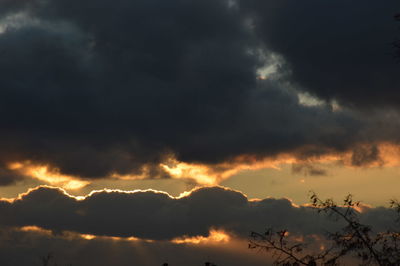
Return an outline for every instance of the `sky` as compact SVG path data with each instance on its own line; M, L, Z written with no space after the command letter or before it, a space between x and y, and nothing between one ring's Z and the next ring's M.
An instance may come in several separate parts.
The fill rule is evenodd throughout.
M272 227L287 229L296 237L322 236L324 230L336 230L338 224L308 208L310 190L323 198L343 199L349 192L363 203L362 220L378 228L387 228L394 214L387 208L391 199L399 198L400 173L400 65L393 44L400 36L400 25L393 17L400 9L398 0L375 1L369 0L302 1L294 0L84 0L0 0L0 265L41 265L40 257L52 253L58 265L163 265L201 265L208 260L220 266L267 265L273 261L270 255L247 249L249 232Z

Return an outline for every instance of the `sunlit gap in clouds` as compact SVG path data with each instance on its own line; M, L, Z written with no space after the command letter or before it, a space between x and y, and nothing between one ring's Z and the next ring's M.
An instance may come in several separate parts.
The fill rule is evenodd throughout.
M173 178L178 179L192 179L199 185L208 186L219 185L225 180L242 171L249 170L257 170L269 168L279 170L282 165L289 164L304 163L305 159L298 158L294 155L288 153L279 155L272 158L263 158L263 159L250 155L239 156L228 162L212 165L188 163L176 161L171 164L163 164L159 165ZM307 159L306 162L310 162L321 163L337 161L341 160L345 157L351 157L351 154L346 155L334 154L329 154Z
M272 169L279 170L288 165L301 164L323 164L336 163L341 166L351 168L378 168L384 166L395 167L400 165L400 146L389 143L363 144L361 143L353 149L361 149L361 153L366 153L366 155L361 154L360 156L367 156L373 147L377 150L376 157L357 165L355 161L355 150L349 150L344 152L326 151L326 154L320 155L309 156L305 158L300 155L309 148L305 147L290 153L284 153L271 157L259 157L251 155L242 155L228 161L216 164L207 164L183 162L172 157L165 162L159 164L159 168L165 172L171 180L179 180L193 184L190 189L194 187L213 186L219 185L233 176L245 171L254 171L264 169ZM143 170L141 174L137 175L120 175L116 173L111 174L100 180L94 179L83 179L79 177L67 175L61 172L58 168L45 163L40 164L29 161L15 161L8 164L8 169L27 178L31 178L39 181L46 185L59 187L69 191L78 191L86 187L86 193L88 193L89 185L106 180L110 180L110 184L104 183L104 188L112 188L112 182L129 181L151 180L150 171Z

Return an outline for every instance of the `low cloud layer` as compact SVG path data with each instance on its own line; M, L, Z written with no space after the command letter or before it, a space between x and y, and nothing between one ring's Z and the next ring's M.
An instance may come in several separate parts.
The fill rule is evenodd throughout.
M259 201L249 201L242 193L218 187L197 189L193 191L188 195L180 198L172 198L166 194L152 191L125 192L111 191L101 191L93 193L82 200L78 200L69 196L59 189L44 187L40 187L25 194L20 198L12 202L2 201L0 205L0 223L4 226L18 227L29 226L36 226L52 231L55 235L66 231L101 236L126 237L134 237L153 240L170 240L183 237L208 236L211 229L222 230L245 239L251 231L261 231L268 227L280 229L287 229L293 233L305 235L310 234L321 234L326 231L335 231L340 224L322 215L318 215L316 211L308 207L294 206L288 199L266 199ZM394 211L382 208L366 208L361 215L363 222L373 225L375 229L380 230L392 225L395 217Z
M358 144L385 141L398 143L398 124L390 117L378 115L373 116L350 110L347 106L364 106L376 102L382 106L386 102L392 106L397 102L398 66L393 64L384 44L390 42L393 25L389 23L394 2L382 3L362 2L366 12L357 11L359 4L340 1L329 3L298 3L294 1L226 1L222 0L188 1L112 1L108 0L94 1L14 1L2 0L0 16L0 88L0 185L8 185L24 177L9 170L10 163L19 162L48 166L64 174L86 179L108 177L114 175L144 175L150 178L166 178L170 175L159 165L173 158L183 162L210 165L234 161L238 156L247 155L257 158L272 157L282 153L290 153L302 158L334 152L353 150ZM326 100L338 99L345 107L337 111L329 104L311 106L300 103L297 90L301 88ZM355 155L355 164L360 166L374 158ZM259 74L267 66L274 66L276 73ZM337 21L337 12L345 11L343 21ZM380 12L373 16L371 10Z
M144 241L129 241L101 238L87 240L74 235L64 236L54 236L39 232L13 229L9 230L0 228L0 263L4 266L25 265L42 266L41 257L46 256L50 253L52 258L49 264L83 266L129 266L133 265L148 266L159 266L166 262L173 266L189 265L194 266L202 266L207 260L222 266L240 266L244 265L263 266L272 260L267 254L248 250L246 240L235 240L229 243L213 243L208 245L198 244L178 244L165 241L148 242Z

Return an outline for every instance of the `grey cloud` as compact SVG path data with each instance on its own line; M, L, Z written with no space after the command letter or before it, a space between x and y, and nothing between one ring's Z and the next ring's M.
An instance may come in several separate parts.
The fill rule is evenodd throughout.
M254 250L248 250L246 240L241 241L234 246L228 243L219 243L208 245L177 244L164 241L144 242L146 241L122 241L98 238L90 240L86 240L75 236L51 236L35 232L24 232L11 228L0 228L0 263L4 266L27 265L39 266L42 265L40 257L45 256L50 252L53 256L50 264L57 263L57 265L92 266L130 266L134 265L147 266L159 266L166 262L173 266L180 266L184 265L193 266L204 266L204 262L208 260L218 265L225 266L239 266L244 265L263 266L272 261L267 254L254 252Z
M1 2L8 9L3 18L19 13L19 23L10 24L0 36L0 68L2 75L0 82L0 147L0 164L5 165L10 162L28 160L33 163L46 164L59 169L61 173L84 178L101 178L114 174L142 174L145 168L151 178L164 178L169 176L158 166L172 155L185 162L214 165L245 154L259 158L290 152L303 157L326 153L351 150L356 144L376 140L397 140L397 133L387 137L378 132L366 133L373 125L366 117L348 110L334 112L328 105L310 107L299 104L296 92L281 75L282 67L265 81L257 80L257 70L266 64L273 64L271 51L281 53L290 64L290 57L258 36L263 24L256 24L256 32L247 22L245 14L253 6L229 7L228 1L162 1L158 0L146 1L49 1L30 1L28 5L5 1ZM13 180L5 179L1 184L9 184Z
M243 9L253 21L253 26L268 47L284 57L292 72L291 81L306 90L328 101L334 99L350 106L355 106L367 109L391 105L398 107L399 97L398 89L400 82L399 67L394 57L395 52L391 45L398 35L398 26L393 18L400 8L397 0L384 1L360 0L350 2L345 0L329 1L312 0L307 2L291 0L276 1L270 0L245 0L240 2Z
M230 121L235 119L234 109L242 105L241 100L254 85L256 75L255 71L260 62L256 55L248 52L254 47L254 39L237 18L237 12L227 8L225 1L212 1L190 2L174 1L167 4L162 1L138 1L127 3L107 1L81 2L46 1L32 9L25 9L28 15L24 19L37 18L41 23L8 28L0 37L0 50L4 53L0 66L5 76L1 82L2 109L8 115L2 118L4 147L3 160L25 160L49 163L66 173L87 178L94 177L103 177L113 172L123 174L140 172L144 164L156 165L170 152L180 154L184 144L205 134L206 130L219 131Z
M1 0L0 3L1 8L0 11L0 19L2 16L6 16L11 13L20 11L24 9L29 6L29 4L36 2L38 1L24 0L19 1L7 0Z
M322 215L318 215L316 211L306 207L295 207L288 199L267 199L260 201L250 201L241 193L217 187L211 188L204 188L193 191L189 196L177 199L171 198L165 194L148 191L132 193L112 192L97 192L80 201L63 194L62 190L42 187L30 192L12 203L6 202L1 202L0 207L1 223L6 226L36 226L53 231L56 235L66 231L102 236L135 237L143 239L166 240L187 236L208 236L210 229L221 229L238 236L245 237L252 231L261 231L270 226L279 229L285 228L294 233L303 234L321 234L325 230L334 232L341 224ZM384 229L391 225L395 219L394 211L382 208L372 209L365 210L361 215L362 220L378 230Z

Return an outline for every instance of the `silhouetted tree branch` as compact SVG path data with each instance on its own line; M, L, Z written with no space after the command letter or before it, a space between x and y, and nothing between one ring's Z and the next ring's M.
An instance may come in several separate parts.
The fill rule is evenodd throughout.
M275 265L283 265L287 266L292 265L339 265L341 259L348 255L352 255L363 265L400 265L400 234L398 231L388 230L384 232L374 232L371 226L365 225L360 222L358 209L360 202L354 201L352 195L349 195L345 198L342 206L337 205L332 199L320 200L314 192L310 197L312 207L319 213L325 213L331 218L345 223L345 226L336 232L327 234L327 239L330 243L330 248L313 253L311 252L308 244L301 241L296 241L289 238L289 232L285 230L275 231L269 229L264 233L252 232L249 243L249 248L261 249L272 253L275 260ZM400 213L400 206L399 202L393 200L389 203L391 208Z

